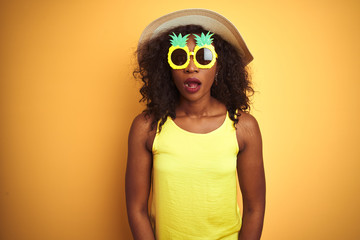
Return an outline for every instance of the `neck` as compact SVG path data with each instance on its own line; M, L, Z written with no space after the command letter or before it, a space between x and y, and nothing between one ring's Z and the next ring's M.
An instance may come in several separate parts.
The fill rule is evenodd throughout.
M176 111L178 116L183 115L190 116L188 117L198 118L202 117L209 116L213 110L214 106L216 106L217 102L217 100L211 97L203 99L200 99L197 101L192 102L185 99L181 98L177 107L177 111Z

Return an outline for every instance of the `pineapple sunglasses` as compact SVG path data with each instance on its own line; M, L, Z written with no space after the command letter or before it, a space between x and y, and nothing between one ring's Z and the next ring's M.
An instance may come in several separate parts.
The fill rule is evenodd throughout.
M189 65L190 61L190 57L192 54L194 63L197 68L207 69L212 67L216 63L217 54L213 45L211 45L213 38L211 38L212 34L209 32L205 35L203 32L200 37L194 33L196 45L193 52L190 52L186 44L188 39L189 34L182 37L181 32L177 37L175 33L172 35L170 35L171 38L170 43L173 45L169 48L168 55L168 62L172 69L185 69Z

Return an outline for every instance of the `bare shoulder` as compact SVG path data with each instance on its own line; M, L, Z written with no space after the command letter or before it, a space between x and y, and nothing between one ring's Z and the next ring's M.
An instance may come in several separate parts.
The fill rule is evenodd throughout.
M149 132L151 129L151 124L153 120L154 119L150 116L148 116L143 112L139 114L134 118L134 119L131 126L131 130L133 130L137 132L144 133Z
M153 116L146 115L143 111L143 113L138 114L134 119L131 126L129 136L129 144L131 141L131 139L136 139L136 141L141 142L147 146L148 150L151 150L152 142L156 132L156 128L154 129L151 128L153 120Z
M236 125L237 137L240 149L243 149L246 145L257 142L261 141L261 135L260 128L258 122L254 116L253 116L249 113L241 111L239 111L240 116L238 118L239 121Z
M253 116L249 113L240 111L240 115L238 118L237 128L240 130L245 131L251 132L259 130L259 125L255 117Z

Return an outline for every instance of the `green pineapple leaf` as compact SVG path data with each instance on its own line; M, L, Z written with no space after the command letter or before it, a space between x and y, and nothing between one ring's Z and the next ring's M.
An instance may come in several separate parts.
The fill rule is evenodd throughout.
M197 44L200 48L201 47L205 45L211 45L213 41L213 38L210 37L215 33L210 33L210 30L206 35L203 33L201 33L201 36L196 35L198 34L192 34L195 35L196 46Z
M185 47L188 39L188 36L191 34L188 34L184 36L183 37L181 33L179 33L178 37L173 31L173 35L170 35L171 38L170 43L173 44L171 45L175 47L177 46L181 47Z

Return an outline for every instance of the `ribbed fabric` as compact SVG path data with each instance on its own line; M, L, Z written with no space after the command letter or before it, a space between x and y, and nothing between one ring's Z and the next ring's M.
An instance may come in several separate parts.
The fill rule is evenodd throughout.
M225 120L221 126L212 132L204 134L192 133L182 129L169 117L163 126L161 132L156 134L153 145L152 205L150 217L157 240L185 239L194 240L206 239L211 240L219 239L226 240L236 240L241 226L241 219L237 203L236 174L236 167L238 148L235 128L227 113Z

